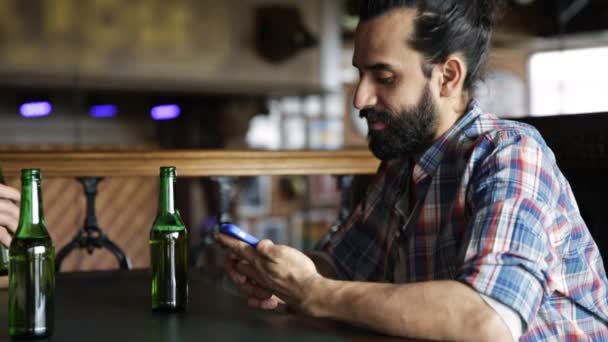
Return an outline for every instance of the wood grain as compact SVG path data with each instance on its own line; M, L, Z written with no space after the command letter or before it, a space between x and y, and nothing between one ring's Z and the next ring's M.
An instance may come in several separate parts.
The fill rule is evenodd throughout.
M6 176L9 185L19 188L19 171L23 168L41 168L43 176L44 209L48 228L58 251L70 241L83 224L85 212L83 188L74 177L79 176L100 176L109 177L100 182L96 209L99 225L112 241L118 244L130 258L135 268L146 268L149 264L148 234L156 212L158 185L158 167L165 165L176 166L180 177L280 175L372 174L376 171L379 162L366 150L322 151L238 151L212 150L134 151L38 151L34 152L22 151L0 151L0 165ZM62 271L83 271L113 269L118 267L115 258L106 250L97 250L91 255L80 249L69 255L62 266Z
M371 174L376 171L379 163L368 150L321 151L239 151L213 150L179 150L100 152L0 152L0 159L3 171L8 175L17 175L22 168L40 168L44 177L107 176L157 176L160 166L176 166L179 177L230 176L284 175L310 175L329 174L342 175Z
M134 268L147 268L149 264L149 254L148 235L156 214L159 182L157 177L114 177L106 178L100 182L96 199L96 211L99 226L109 238L121 248L130 259ZM83 227L85 218L85 198L81 184L75 178L53 177L49 179L43 178L42 186L44 211L47 227L57 252L70 242L78 231ZM66 257L61 267L61 271L85 271L118 269L117 259L107 250L96 249L90 256L87 251L77 249ZM18 177L8 177L7 184L19 189L20 182ZM0 277L0 288L2 288L2 277Z

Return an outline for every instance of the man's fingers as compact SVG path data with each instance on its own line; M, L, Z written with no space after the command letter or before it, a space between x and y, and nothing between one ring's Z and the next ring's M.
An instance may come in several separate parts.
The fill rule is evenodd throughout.
M7 233L14 234L17 228L18 222L19 221L10 215L7 215L1 212L0 213L0 230L2 230L6 229Z
M228 271L229 276L234 283L239 284L239 285L244 283L247 281L247 277L244 275L239 273L239 272L233 270L229 270L231 271Z
M245 243L241 241L220 233L215 235L216 240L227 250L226 269L231 279L237 284L239 288L248 298L248 305L256 308L270 310L276 309L283 301L274 295L272 291L267 289L265 285L264 274L266 271L266 264L272 261L277 252L276 247L270 240L263 240L258 245L257 250Z
M10 243L12 239L10 234L8 234L6 230L1 227L0 228L0 242L1 244L7 247L10 246Z
M0 243L6 246L9 246L11 241L11 234L14 234L17 228L19 217L19 208L17 205L20 201L20 193L15 189L6 185L0 184Z
M278 304L286 304L285 301L280 298L279 298L275 296L276 300Z
M267 310L272 310L276 309L279 305L280 300L275 296L265 300L260 301L259 306L260 304L260 308Z
M238 272L236 269L236 266L237 260L226 260L224 264L224 268L229 277L234 283L239 284L240 284L246 281L246 277Z
M19 209L13 202L4 199L0 199L0 224L2 224L13 232L16 230L19 217Z
M235 264L235 270L240 273L251 279L255 279L258 282L262 280L261 277L260 271L262 272L265 270L260 270L258 271L252 264L243 262L239 262Z
M257 252L252 247L245 243L239 240L230 237L221 233L215 235L216 240L231 252L235 254L241 258L248 260L252 262L258 257Z
M260 241L257 246L256 248L257 252L265 257L270 260L275 260L277 256L277 252L278 252L277 248L271 240L265 239L261 241Z
M0 184L0 198L2 198L10 200L16 203L20 203L20 192L13 188L5 185L4 184Z
M0 215L6 215L11 217L15 219L15 221L19 220L19 207L14 203L6 199L4 199L0 198Z
M235 270L232 270L227 273L231 279L246 296L251 297L255 297L261 299L266 299L271 298L273 294L269 291L257 285L257 283L253 280Z
M248 305L259 309L269 310L273 310L277 308L279 304L276 299L272 298L264 300L260 300L260 299L254 297L250 297L249 299L248 297Z
M269 299L273 296L272 292L258 286L254 285L251 281L243 282L240 286L241 291L247 295L249 297L253 297L257 298L261 300Z

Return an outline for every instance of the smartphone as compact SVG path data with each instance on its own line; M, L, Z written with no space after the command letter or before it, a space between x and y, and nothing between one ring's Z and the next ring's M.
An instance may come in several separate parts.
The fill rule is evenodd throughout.
M233 224L221 224L220 228L220 232L228 235L244 242L255 248L260 240L254 236L248 233L237 226Z

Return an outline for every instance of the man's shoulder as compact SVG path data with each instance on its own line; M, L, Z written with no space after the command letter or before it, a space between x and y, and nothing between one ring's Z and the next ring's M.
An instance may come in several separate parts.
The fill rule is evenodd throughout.
M501 119L491 114L482 114L464 131L458 148L462 150L467 163L475 169L489 161L493 161L515 165L524 160L536 163L541 167L555 170L556 162L555 155L536 128L526 123L510 120Z
M508 120L499 118L492 114L486 113L480 115L471 125L464 130L464 136L474 144L485 142L495 148L500 146L517 144L524 141L545 147L546 143L541 135L536 128L526 123L512 120Z

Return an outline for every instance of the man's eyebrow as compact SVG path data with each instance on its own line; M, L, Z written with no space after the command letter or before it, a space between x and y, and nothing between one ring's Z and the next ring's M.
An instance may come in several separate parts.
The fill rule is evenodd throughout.
M392 65L385 63L377 63L369 65L364 65L363 68L364 70L379 71L383 70L388 71L394 71L394 67ZM356 63L353 62L353 66L356 68L359 68Z

